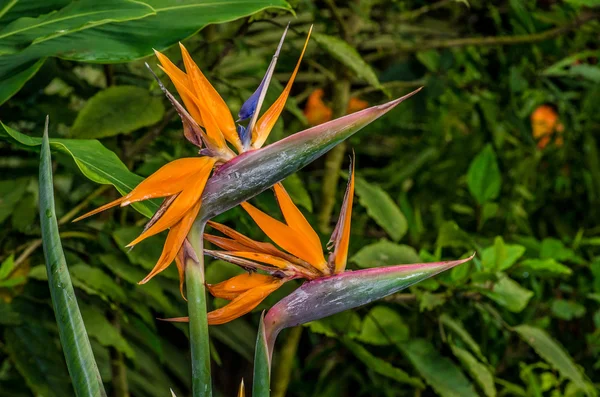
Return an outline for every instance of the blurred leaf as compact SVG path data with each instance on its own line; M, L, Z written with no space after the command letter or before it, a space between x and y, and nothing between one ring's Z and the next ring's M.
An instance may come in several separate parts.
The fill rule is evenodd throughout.
M464 231L453 221L448 221L443 223L439 229L436 244L438 248L446 247L463 248L472 248L473 244L471 239L469 235Z
M348 339L344 339L345 346L353 353L355 357L363 363L370 370L376 373L402 383L411 385L416 388L420 389L424 389L425 387L421 380L415 377L412 377L400 368L396 368L390 363L373 355L364 347L359 344Z
M560 263L553 259L526 259L520 263L519 269L523 269L523 270L532 274L543 276L568 276L572 274L572 270L568 267Z
M361 333L361 320L357 313L352 311L344 311L319 320L309 322L304 325L309 328L311 332L325 335L332 338L339 338L344 336L353 338Z
M0 181L0 193L2 198L0 201L0 224L7 218L12 215L14 209L18 204L24 194L28 184L28 180L24 179L17 179L15 180L10 180Z
M383 266L388 266L402 264L409 264L421 262L421 260L415 249L407 245L396 244L382 239L375 243L365 246L358 251L350 260L362 268L367 268Z
M99 92L90 99L79 113L70 132L72 137L81 138L103 138L134 131L140 128L153 125L161 120L165 111L161 97L154 96L146 89L134 86L113 86Z
M491 144L487 144L479 154L474 158L469 167L467 175L467 182L469 190L478 203L482 204L493 199L497 198L500 192L501 182L501 174L497 162L496 155Z
M369 216L375 220L379 226L383 228L394 241L398 241L406 234L408 227L406 219L396 204L388 194L378 186L368 183L363 178L356 177L356 192L359 198L360 204L366 208Z
M299 206L303 207L310 212L313 212L313 207L312 200L308 192L305 187L305 185L301 178L296 174L292 174L282 182L285 188L294 202Z
M554 259L558 261L572 261L576 263L584 263L580 258L579 259L572 249L565 247L563 242L555 238L546 238L541 242L540 253L540 258L545 259Z
M524 254L526 249L523 246L514 244L505 244L501 236L497 236L494 241L494 245L483 250L481 254L482 258L482 265L484 269L491 271L501 271L506 270L513 266L520 257Z
M394 310L385 306L374 306L363 319L361 331L356 340L374 345L384 346L408 340L409 336L409 328L399 314Z
M91 306L82 306L81 311L89 337L96 339L102 346L113 347L122 353L130 359L134 359L135 355L128 343L119 332L107 319L104 313L100 312L98 309Z
M335 59L353 71L357 76L376 88L383 89L374 70L363 59L359 53L355 49L342 39L335 37L319 33L313 33L312 36L319 45L325 50Z
M569 321L575 318L580 318L584 316L586 312L586 308L581 303L560 299L556 299L552 301L551 308L553 315L558 318Z
M446 295L440 294L434 294L428 291L424 291L419 297L419 310L422 312L426 311L430 311L436 308L445 304L448 298Z
M3 261L0 265L0 280L4 280L5 279L11 274L15 267L14 255L11 255Z
M458 336L472 352L474 352L479 359L485 362L486 360L485 356L482 353L480 347L460 322L450 317L447 313L443 313L439 318L440 323L446 326Z
M109 150L96 140L60 139L50 139L50 147L54 150L72 157L78 167L85 176L96 183L105 184L113 184L121 194L127 194L144 179L129 171L116 155L115 153ZM0 130L0 138L26 148L36 148L41 145L41 138L26 136L2 123L4 131ZM158 208L159 204L151 199L143 202L133 204L134 208L144 215L150 217Z
M85 291L90 294L98 295L104 299L108 298L117 302L125 302L127 298L121 287L109 276L100 269L83 264L79 264L70 267L70 272L73 279L73 284L77 287Z
M493 375L487 366L481 363L472 355L467 351L451 344L451 349L455 356L459 359L463 366L484 392L487 397L494 397L497 395Z
M33 323L26 326L22 326L7 328L4 334L6 350L20 373L26 381L28 386L37 396L60 397L73 395L73 391L67 370L56 342L46 330Z
M563 376L571 380L580 390L585 391L588 396L596 396L597 394L592 385L587 382L584 375L576 365L568 353L563 347L543 330L538 328L527 325L521 325L513 328L521 337L527 343L547 362L551 365Z
M593 7L600 6L600 0L564 0L568 3L572 4L576 6L582 6Z
M461 370L450 360L446 357L440 355L433 345L429 342L423 339L414 339L398 345L400 349L407 357L416 369L430 386L434 389L436 393L443 397L461 397L478 396L472 385Z
M7 101L11 97L19 91L25 84L31 78L37 73L44 62L46 58L42 58L35 62L29 66L9 76L5 76L4 80L0 81L0 105Z
M527 305L534 293L522 287L516 282L505 275L500 274L497 281L493 285L492 289L481 288L481 293L512 312L521 312Z

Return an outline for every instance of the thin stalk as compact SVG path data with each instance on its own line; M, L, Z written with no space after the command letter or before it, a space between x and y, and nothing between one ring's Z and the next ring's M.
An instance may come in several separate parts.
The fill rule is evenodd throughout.
M331 217L336 200L337 184L340 176L340 172L346 151L347 147L346 142L341 142L338 146L334 147L326 156L325 161L325 171L323 179L320 211L318 215L318 224L319 230L323 233L328 233L330 228L330 223ZM333 119L344 116L349 100L350 86L350 82L347 78L343 78L335 82L333 88Z
M303 326L298 326L290 329L285 342L277 358L274 374L274 381L272 391L272 397L286 397L288 386L290 382L294 361L301 337Z
M192 384L194 397L212 397L212 390L210 360L209 340L204 267L203 240L204 222L196 221L192 228L188 237L199 261L198 263L191 259L187 259L185 271L186 279L186 287L188 303L189 327L192 364Z

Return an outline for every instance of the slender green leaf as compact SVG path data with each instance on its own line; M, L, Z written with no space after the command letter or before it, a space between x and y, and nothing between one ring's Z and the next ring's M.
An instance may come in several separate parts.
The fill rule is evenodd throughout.
M154 96L146 89L134 86L114 86L101 91L92 97L78 115L70 132L72 137L83 138L103 138L134 131L142 127L153 125L161 120L165 111L161 97Z
M258 330L255 351L253 382L253 397L270 397L270 376L271 366L269 349L266 336L264 322L264 312L261 316L260 322Z
M399 314L394 310L385 306L374 306L364 318L361 331L357 338L360 342L383 346L405 341L409 339L409 328Z
M452 352L459 359L463 366L484 392L487 397L495 397L497 394L494 382L494 377L489 368L480 362L466 350L454 345L451 345Z
M521 325L513 328L525 342L529 344L543 359L551 365L564 377L572 381L580 390L584 391L590 396L596 396L597 393L592 385L590 385L585 376L564 348L542 329L527 325Z
M570 276L573 272L570 268L560 263L553 259L526 259L520 263L519 268L527 272L535 275L544 276Z
M407 384L419 389L423 389L426 387L419 378L413 377L401 369L394 366L390 363L371 354L366 348L359 344L348 339L344 339L344 344L355 356L359 360L370 370L385 377L395 380L400 383Z
M487 270L494 271L503 271L512 267L525 252L525 247L517 244L505 244L501 236L497 236L494 241L494 245L483 250L482 254L482 267Z
M381 89L383 89L374 70L362 58L356 49L343 40L339 38L319 33L313 33L314 40L335 59L353 71L358 77L363 79L372 86Z
M397 205L387 193L377 185L370 184L361 178L356 178L356 192L359 198L360 204L366 208L368 213L390 236L395 241L400 240L406 233L408 229L408 225L405 217L402 213Z
M82 306L81 314L84 319L89 337L97 340L102 346L113 347L131 359L135 359L135 353L120 333L120 331L109 322L104 313L100 312L98 309L91 306Z
M472 385L461 370L450 360L439 353L430 342L422 339L415 339L397 345L400 349L407 357L429 385L442 397L461 397L478 396Z
M440 316L439 320L443 325L447 327L452 331L468 346L470 350L474 352L481 361L486 361L485 357L482 353L479 345L472 337L460 322L452 318L448 314L444 313Z
M54 203L53 183L49 141L48 136L48 122L47 120L41 149L40 172L40 219L42 230L42 237L49 285L63 350L75 391L78 396L101 396L105 395L102 382L78 306L69 274L59 235Z

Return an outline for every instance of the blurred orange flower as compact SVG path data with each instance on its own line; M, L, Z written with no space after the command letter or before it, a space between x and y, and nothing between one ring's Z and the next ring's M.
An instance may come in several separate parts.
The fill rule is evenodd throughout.
M564 125L560 122L559 117L555 109L548 105L542 105L537 107L530 117L533 136L537 141L537 145L539 149L544 149L554 137L554 142L556 146L560 146L564 143L562 135L564 131Z
M323 102L324 90L320 88L312 92L308 98L304 109L304 113L310 125L315 126L326 122L332 120L333 113L332 109ZM368 107L368 102L354 97L350 98L347 108L346 114L350 114L364 109Z

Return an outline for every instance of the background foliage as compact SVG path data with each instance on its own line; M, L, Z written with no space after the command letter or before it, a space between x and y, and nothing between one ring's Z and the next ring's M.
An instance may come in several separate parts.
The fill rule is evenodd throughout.
M139 233L144 217L128 208L110 211L83 223L70 224L75 215L117 197L117 190L133 185L171 159L195 155L181 135L181 124L144 66L147 61L166 83L150 53L152 47L163 50L182 40L234 110L257 87L287 20L293 23L267 101L274 99L290 74L310 23L316 28L285 115L272 135L272 141L347 111L352 97L375 105L424 84L423 91L331 153L284 182L297 203L325 236L337 216L350 149L356 151L358 176L350 253L354 269L453 258L477 251L476 260L379 303L283 332L278 344L273 377L273 394L296 396L497 396L563 396L596 395L600 379L600 237L598 206L600 202L600 164L598 157L600 78L598 38L600 11L595 0L386 2L240 1L210 9L195 0L175 3L161 0L96 2L92 1L0 1L0 121L0 365L0 396L69 396L73 392L60 349L48 290L38 220L37 152L46 113L50 115L57 214L67 262L95 355L108 393L115 396L166 396L170 387L181 397L190 392L186 327L163 323L155 318L185 315L186 305L180 296L174 267L142 286L136 284L151 269L160 253L159 235L130 251L123 246ZM216 393L232 396L242 375L248 383L259 311L232 323L211 328ZM253 237L264 238L245 213L235 208L217 219ZM207 266L208 282L219 281L240 270L216 260ZM273 213L277 210L271 193L264 193L254 202ZM265 309L296 286L289 283L260 306ZM96 19L85 19L86 9L100 13ZM165 52L179 61L177 45ZM309 101L321 89L323 103ZM153 212L151 204L136 208L146 214Z

